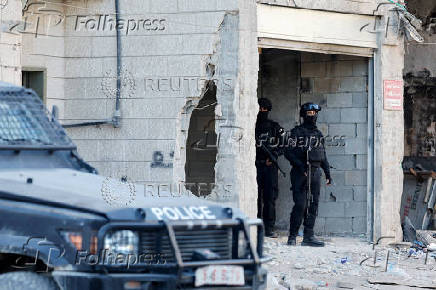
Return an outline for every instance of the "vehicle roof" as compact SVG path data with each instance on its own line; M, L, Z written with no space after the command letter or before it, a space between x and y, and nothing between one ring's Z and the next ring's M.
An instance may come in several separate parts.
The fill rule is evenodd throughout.
M98 213L105 214L110 217L112 212L120 208L144 208L165 206L204 205L217 205L217 204L195 197L162 197L145 195L145 187L141 184L133 184L135 197L126 206L112 206L105 200L104 193L117 197L120 193L125 196L128 192L129 188L132 184L122 184L116 179L83 172L70 169L16 169L12 170L0 170L0 198L15 199L17 200L41 202L48 205L53 204L65 205ZM29 178L32 178L31 183L27 183Z

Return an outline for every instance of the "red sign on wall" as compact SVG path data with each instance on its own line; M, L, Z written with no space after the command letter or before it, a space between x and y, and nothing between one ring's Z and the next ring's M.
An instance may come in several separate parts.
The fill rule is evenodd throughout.
M403 110L403 96L404 88L403 81L401 80L385 80L384 83L384 109L387 110Z

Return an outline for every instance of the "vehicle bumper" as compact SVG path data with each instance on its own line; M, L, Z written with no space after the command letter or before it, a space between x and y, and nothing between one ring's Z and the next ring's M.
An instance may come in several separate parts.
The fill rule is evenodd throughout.
M234 287L227 286L219 287L194 287L194 279L193 275L188 273L184 274L179 279L176 274L132 273L110 273L106 274L82 272L64 271L56 271L52 272L52 276L62 289L69 290L78 289L82 290L95 289L133 290L142 289L175 289L179 288L184 289L232 289L236 290L261 289L266 289L267 273L265 269L259 268L257 275L246 273L246 285Z
M176 261L163 265L132 265L132 271L127 273L113 267L96 266L97 271L93 272L62 271L58 270L53 272L53 276L63 289L77 289L81 290L94 289L124 289L128 290L147 289L221 289L218 287L194 287L195 270L201 267L216 265L238 265L244 267L245 287L220 287L223 289L266 289L266 270L260 266L268 259L263 257L262 248L264 235L263 224L261 220L224 219L222 220L209 220L207 226L200 220L187 223L183 221L162 221L154 223L134 222L111 222L102 227L98 233L98 249L104 249L103 242L107 232L114 230L134 230L139 231L152 228L166 228L171 249ZM226 227L243 232L246 243L245 250L249 252L248 258L216 260L184 261L176 238L175 229L189 230ZM258 229L255 246L250 239L250 226L254 226ZM236 234L232 243L237 242ZM125 287L130 285L135 287Z

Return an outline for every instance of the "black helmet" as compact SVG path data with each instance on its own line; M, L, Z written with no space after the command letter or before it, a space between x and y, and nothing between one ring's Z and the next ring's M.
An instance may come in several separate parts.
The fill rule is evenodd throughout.
M317 114L320 110L321 112L321 107L317 104L309 102L304 104L303 104L300 109L300 116L303 117L305 116L307 111L316 111Z
M273 110L272 109L272 104L270 100L266 98L259 98L258 101L259 107L267 109L269 111Z

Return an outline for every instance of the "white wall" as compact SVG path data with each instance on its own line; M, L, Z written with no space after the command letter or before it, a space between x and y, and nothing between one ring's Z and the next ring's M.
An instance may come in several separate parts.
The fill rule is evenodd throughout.
M10 30L10 27L14 25L16 22L21 20L21 0L9 0L7 1L0 1L0 21L1 25L0 36L0 80L6 82L18 85L21 85L21 57L22 43L21 34Z

